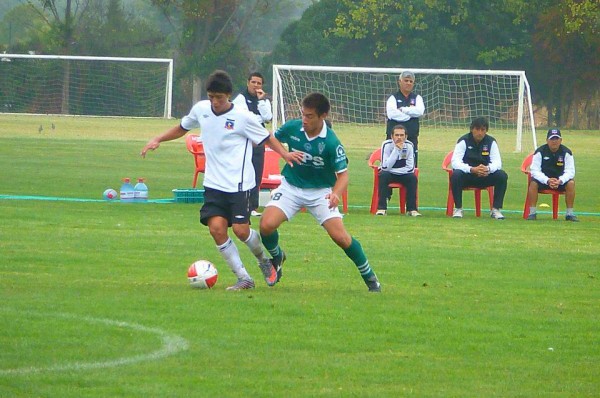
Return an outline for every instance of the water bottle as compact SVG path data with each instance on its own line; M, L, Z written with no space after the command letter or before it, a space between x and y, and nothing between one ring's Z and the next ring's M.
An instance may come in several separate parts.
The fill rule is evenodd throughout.
M137 202L147 202L148 198L148 188L146 184L144 183L144 179L142 178L138 178L138 182L135 186L134 189L134 201Z
M134 188L130 181L130 178L123 178L123 183L120 189L120 198L121 202L123 202L130 203L134 201Z

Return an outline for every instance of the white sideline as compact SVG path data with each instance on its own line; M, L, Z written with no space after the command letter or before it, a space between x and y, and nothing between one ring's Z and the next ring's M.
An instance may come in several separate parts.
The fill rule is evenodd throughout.
M9 369L0 369L0 376L7 375L20 375L36 373L49 372L80 371L114 367L132 364L145 361L151 361L166 357L188 349L189 345L186 339L177 335L171 334L161 329L157 328L147 327L139 324L101 318L89 317L63 313L53 314L33 313L28 314L35 315L68 319L129 329L139 332L154 334L160 336L162 340L162 347L155 351L149 353L115 359L106 361L84 362L77 362L53 365L42 367L24 367Z

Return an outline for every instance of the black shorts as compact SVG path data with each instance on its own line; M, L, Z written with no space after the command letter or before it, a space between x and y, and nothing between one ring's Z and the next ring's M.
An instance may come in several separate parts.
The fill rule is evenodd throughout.
M208 225L208 221L211 217L220 216L228 220L228 226L230 227L234 224L249 224L250 208L249 202L250 196L250 191L229 193L209 188L205 188L204 197L204 204L200 210L200 222L204 225Z
M534 179L532 179L532 181L537 183L538 187L538 191L547 190L553 191L552 190L554 189L550 188L547 184L544 184ZM559 185L556 191L561 192L565 192L566 190L566 185L568 184L564 183L566 184Z

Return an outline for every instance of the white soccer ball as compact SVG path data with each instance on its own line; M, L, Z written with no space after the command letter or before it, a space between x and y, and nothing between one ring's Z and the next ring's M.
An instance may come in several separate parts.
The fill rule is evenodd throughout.
M209 289L213 287L217 282L218 276L218 272L216 268L210 261L204 260L199 260L190 265L187 275L190 285L195 288L204 289Z
M103 198L106 200L113 200L117 198L118 198L118 193L113 189L106 189L103 193Z

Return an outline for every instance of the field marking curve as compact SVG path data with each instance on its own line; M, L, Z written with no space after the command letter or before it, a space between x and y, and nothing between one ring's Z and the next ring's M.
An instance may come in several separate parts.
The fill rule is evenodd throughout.
M189 345L188 341L182 337L174 334L171 334L159 328L149 327L134 323L104 318L98 318L65 313L49 314L38 313L39 316L54 317L68 319L129 329L139 332L154 334L160 336L162 340L162 347L155 351L146 354L142 354L114 359L105 361L83 362L77 362L40 367L24 367L9 369L0 369L0 376L11 375L22 375L49 372L80 371L116 367L142 362L157 360L177 353L188 349ZM31 311L27 313L34 315Z

